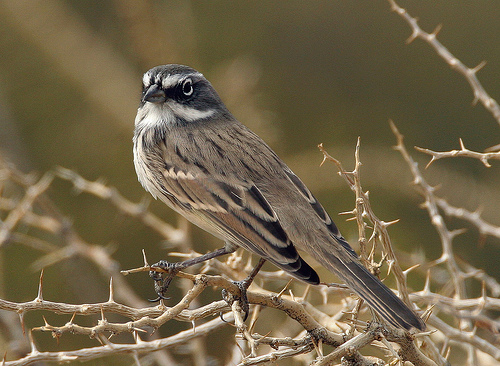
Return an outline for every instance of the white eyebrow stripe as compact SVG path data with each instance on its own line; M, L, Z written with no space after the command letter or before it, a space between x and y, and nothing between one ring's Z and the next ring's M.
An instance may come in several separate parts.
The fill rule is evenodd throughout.
M190 122L210 117L216 112L214 109L202 110L195 109L178 103L174 101L168 101L168 105L174 114L179 117L189 122Z
M185 74L181 75L177 74L165 75L160 73L156 75L153 82L159 85L162 85L163 88L167 89L178 84L182 80L191 76L194 77L202 78L203 74L196 72L197 73ZM148 86L152 84L151 80L152 76L153 76L151 72L145 72L142 79L143 85Z
M194 73L192 74L188 74L178 75L178 74L163 76L165 75L158 75L155 80L156 84L161 84L164 89L168 89L177 85L183 80L189 78L190 76L193 77L202 77L202 73Z
M185 78L185 76L179 75L169 75L165 77L161 75L159 75L155 78L155 82L160 85L162 85L163 89L168 89L179 84L180 81Z
M143 85L148 85L151 77L150 72L146 72L146 74L145 72L142 79Z

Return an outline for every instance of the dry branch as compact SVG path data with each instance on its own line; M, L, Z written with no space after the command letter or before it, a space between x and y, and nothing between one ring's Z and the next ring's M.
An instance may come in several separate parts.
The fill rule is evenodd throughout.
M474 104L479 101L492 115L500 125L500 107L495 99L490 96L484 88L477 77L477 72L487 65L485 61L479 63L476 67L472 68L467 67L464 63L457 58L437 39L437 35L442 28L439 24L432 33L428 33L420 28L417 18L412 17L406 10L398 5L395 0L388 0L391 6L391 10L395 12L405 20L412 29L412 35L407 39L407 43L410 43L416 39L421 39L430 45L436 52L452 69L456 71L464 77L472 88L474 95Z
M3 208L15 213L16 220L44 229L50 234L58 236L64 233L65 246L60 247L42 243L40 248L44 254L38 262L51 265L71 256L78 255L96 264L106 276L113 277L114 281L110 286L109 300L103 303L74 305L46 300L43 295L42 276L37 297L32 301L21 303L0 300L0 309L19 313L22 324L26 313L36 311L47 311L71 316L70 320L62 326L51 325L47 322L33 330L50 332L57 338L70 334L97 338L103 345L85 350L90 358L101 357L124 352L137 355L149 349L151 343L140 341L136 344L116 345L110 342L108 335L123 333L147 333L173 320L189 322L194 325L194 331L180 333L176 336L152 341L161 343L160 349L192 339L192 332L201 337L205 335L198 332L200 328L214 329L223 326L214 320L204 324L218 324L213 327L195 324L206 318L215 316L230 309L238 332L248 344L249 352L240 364L261 364L268 361L287 358L319 349L313 345L321 342L338 348L328 359L334 359L354 352L369 343L365 329L369 324L356 320L360 307L343 306L338 313L325 313L304 299L309 292L334 291L326 286L308 287L303 297L283 294L288 285L278 294L265 290L266 283L284 279L280 272L264 272L258 279L265 287L252 286L248 294L248 299L251 304L281 311L289 318L295 320L308 335L301 343L289 342L287 337L294 337L293 333L284 338L276 337L259 339L243 321L237 300L230 305L223 301L215 301L192 309L188 309L207 288L224 289L237 297L239 290L231 281L219 275L181 273L177 274L192 281L193 285L176 305L169 307L162 305L147 307L139 300L131 301L138 306L121 305L115 298L132 300L134 296L122 276L113 269L119 267L101 246L88 244L81 238L62 215L34 208L54 177L70 180L78 191L90 193L113 204L121 211L141 220L146 226L151 223L143 217L152 217L145 207L129 202L114 189L108 187L101 182L90 182L70 170L57 168L55 174L49 173L41 180L23 179L17 180L27 193L20 201L23 205L19 206L9 197L4 197L9 203ZM20 364L42 360L68 360L82 355L79 351L61 352L54 353L33 351L24 358L7 364ZM346 334L335 332L324 325L335 319L338 324L346 319L342 312L354 310L354 322L344 327ZM244 266L238 266L227 272L227 264L212 260L202 271L217 268L236 277L244 276ZM81 326L75 320L75 315L87 316L93 314L102 314L94 326ZM359 177L356 172L344 174L349 177L357 176L355 186L364 200L363 210L371 213L368 197L361 189ZM21 242L29 240L32 246L37 247L36 238L27 238L15 232L15 224L5 228L8 237L15 237ZM397 336L398 331L383 328L394 342L407 342L407 338ZM107 320L109 314L117 314L127 317L130 321L117 323ZM164 225L168 230L161 230L171 238L176 229ZM262 348L267 345L280 349L263 353ZM149 271L149 265L128 272ZM51 225L41 225L38 220L53 222ZM422 355L414 343L413 353ZM242 263L241 259L231 258L233 263ZM353 340L344 347L347 338ZM372 264L374 256L369 256ZM49 201L45 195L42 200ZM258 321L258 314L254 321Z
M445 158L466 157L476 159L481 161L487 168L492 167L488 160L500 160L500 152L487 152L483 153L472 151L466 148L461 138L460 140L460 150L453 150L449 151L439 152L424 148L418 147L414 147L419 151L431 155L431 159L427 165L428 168L434 161Z

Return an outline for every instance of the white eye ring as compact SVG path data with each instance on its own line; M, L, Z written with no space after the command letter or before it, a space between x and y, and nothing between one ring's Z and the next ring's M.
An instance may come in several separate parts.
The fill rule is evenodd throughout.
M190 96L192 95L194 91L193 84L192 80L189 78L185 80L182 85L182 91L185 96Z

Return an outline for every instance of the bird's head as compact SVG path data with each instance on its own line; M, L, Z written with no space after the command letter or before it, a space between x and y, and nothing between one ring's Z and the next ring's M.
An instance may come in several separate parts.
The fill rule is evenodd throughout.
M143 75L143 87L140 105L135 123L152 126L160 123L169 125L179 125L201 121L229 113L215 90L207 79L199 72L187 66L171 64L154 67Z

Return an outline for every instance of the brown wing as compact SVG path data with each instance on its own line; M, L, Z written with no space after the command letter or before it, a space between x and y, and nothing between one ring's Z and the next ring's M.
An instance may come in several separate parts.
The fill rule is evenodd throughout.
M206 174L200 169L193 169L194 172L187 172L179 168L167 165L163 172L162 188L165 192L164 198L178 211L196 224L217 236L242 247L262 257L304 281L315 284L319 283L319 278L314 270L301 258L279 222L275 212L261 192L253 183L231 179L231 182L224 182Z

